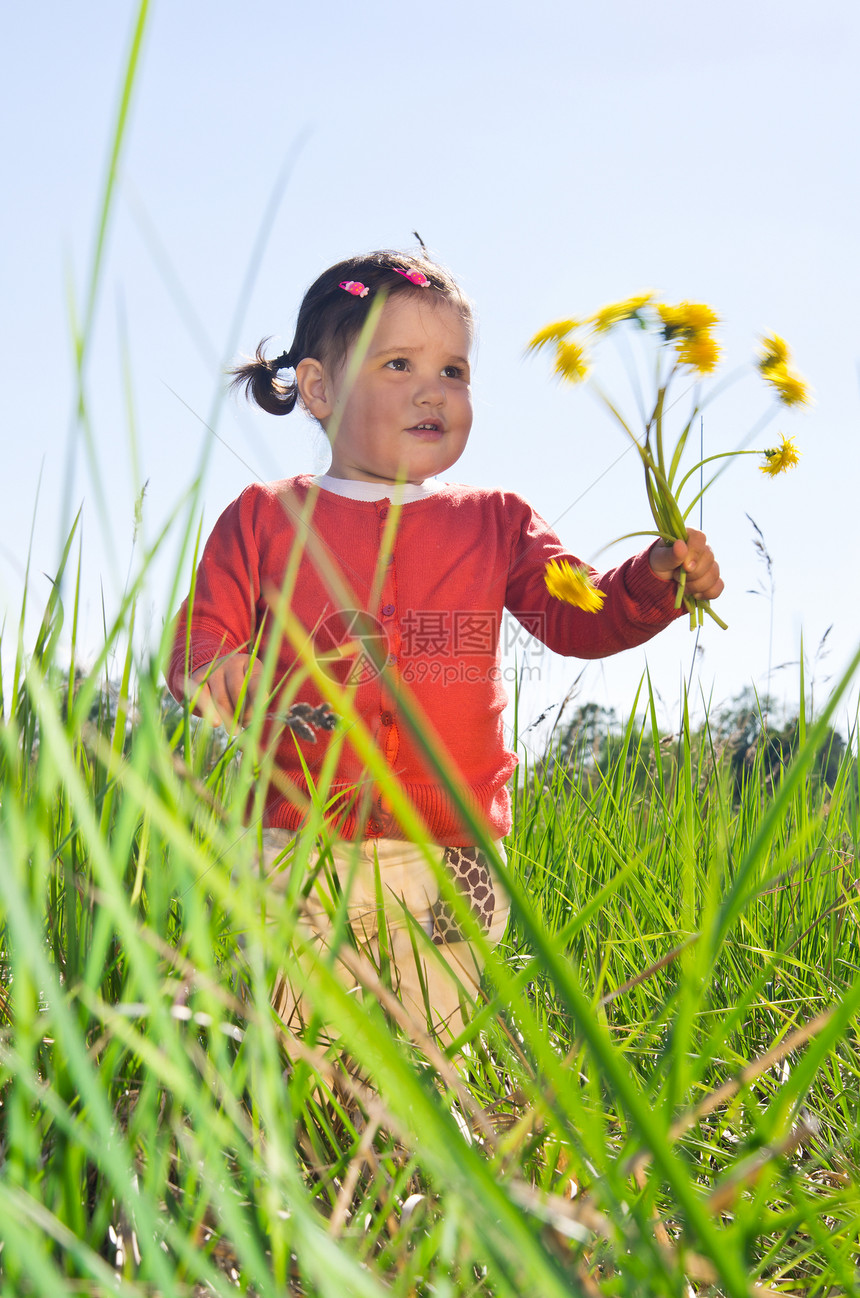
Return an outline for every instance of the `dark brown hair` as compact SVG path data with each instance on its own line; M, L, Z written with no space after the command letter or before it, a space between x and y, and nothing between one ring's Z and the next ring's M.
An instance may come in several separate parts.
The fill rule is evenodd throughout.
M265 355L266 338L258 345L254 360L229 370L234 388L244 387L247 398L271 414L283 415L292 411L299 396L296 378L282 379L277 376L281 370L294 370L304 358L314 358L330 366L340 365L362 329L375 295L382 289L389 296L409 293L416 296L432 294L453 304L471 329L473 318L470 304L448 271L425 256L391 251L377 251L343 261L323 272L307 291L300 307L292 345L279 356L269 359ZM339 286L351 280L368 288L366 296L354 295ZM418 286L398 271L420 274L430 282L426 287Z

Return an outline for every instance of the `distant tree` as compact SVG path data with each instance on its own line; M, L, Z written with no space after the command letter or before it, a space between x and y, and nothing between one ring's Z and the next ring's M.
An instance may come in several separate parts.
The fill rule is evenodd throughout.
M758 767L768 785L792 760L800 745L801 724L798 714L783 719L781 723L775 722L765 699L759 700L751 689L746 689L725 709L719 714L712 728L712 737L728 758L738 793L754 767ZM845 740L835 729L828 727L816 753L812 770L813 776L829 788L833 787L846 750Z
M650 770L648 762L651 744L642 745L642 727L637 721L633 726L627 742L625 736L627 727L622 726L614 709L593 703L583 703L576 708L545 758L543 769L544 780L562 770L565 778L591 789L612 773L617 777L619 763L624 763L624 778L633 782L639 788L650 787Z

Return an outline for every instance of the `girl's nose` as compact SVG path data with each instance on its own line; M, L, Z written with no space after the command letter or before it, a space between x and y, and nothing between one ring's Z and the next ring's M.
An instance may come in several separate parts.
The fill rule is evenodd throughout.
M435 405L444 403L446 396L444 385L440 374L428 375L419 381L415 395L416 403Z

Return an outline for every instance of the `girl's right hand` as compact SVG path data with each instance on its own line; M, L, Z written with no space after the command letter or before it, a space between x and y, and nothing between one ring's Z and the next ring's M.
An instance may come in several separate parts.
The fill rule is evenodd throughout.
M262 663L255 659L249 671L250 654L233 654L220 665L207 664L193 672L188 679L188 695L195 698L194 713L205 718L214 726L222 726L231 731L237 722L241 725L244 715L252 704L259 678L262 672ZM243 703L242 713L237 717L237 705L247 678L247 687Z

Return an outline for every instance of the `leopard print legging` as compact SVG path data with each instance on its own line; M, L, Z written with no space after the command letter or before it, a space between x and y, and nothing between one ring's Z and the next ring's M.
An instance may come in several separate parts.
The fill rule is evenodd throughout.
M486 933L490 928L496 908L495 891L486 856L475 846L445 848L445 860L456 886L470 906L471 913L478 922L482 932ZM448 904L440 897L431 908L433 924L432 942L439 946L467 940Z

